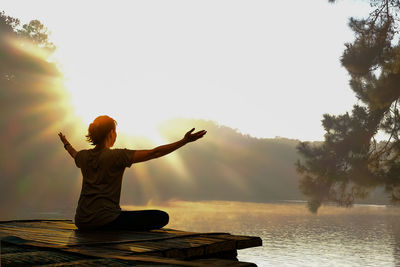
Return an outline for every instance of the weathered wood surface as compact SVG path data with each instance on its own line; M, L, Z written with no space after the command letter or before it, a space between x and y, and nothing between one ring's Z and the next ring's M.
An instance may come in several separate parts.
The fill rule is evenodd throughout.
M124 266L147 265L192 266L254 266L254 264L236 261L237 249L242 249L263 245L260 237L237 236L226 233L198 233L181 231L170 229L164 229L148 231L78 231L71 220L28 220L26 221L14 221L0 222L1 256L2 266L13 265L30 265L75 266L81 265L90 266Z

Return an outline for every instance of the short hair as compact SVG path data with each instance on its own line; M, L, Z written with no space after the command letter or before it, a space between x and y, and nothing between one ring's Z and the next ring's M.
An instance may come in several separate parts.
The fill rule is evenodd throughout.
M102 144L105 140L110 131L114 130L115 131L117 123L114 119L106 115L102 115L104 116L99 116L90 124L88 129L88 133L86 136L86 140L93 145L95 145Z

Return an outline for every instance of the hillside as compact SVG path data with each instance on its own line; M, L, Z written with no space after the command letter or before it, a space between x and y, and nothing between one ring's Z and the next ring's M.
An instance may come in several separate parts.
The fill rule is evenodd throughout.
M189 128L205 129L209 132L201 141L188 145L175 153L176 155L168 156L174 159L163 158L142 164L138 164L133 172L126 172L123 200L126 203L132 202L163 201L173 198L192 201L201 200L228 200L262 202L303 199L297 187L299 177L296 172L294 164L298 157L295 147L299 141L281 138L267 139L259 139L244 135L231 128L218 125L214 122L201 120L175 119L161 126L160 131L167 141L179 140ZM175 158L180 158L179 166L183 166L186 170L182 171L174 169L173 163ZM145 177L141 177L142 173L146 173Z

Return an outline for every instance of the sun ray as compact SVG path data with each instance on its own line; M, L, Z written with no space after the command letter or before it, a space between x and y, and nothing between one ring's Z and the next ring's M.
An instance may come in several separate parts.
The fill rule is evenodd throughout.
M176 173L178 178L183 182L188 183L193 183L193 178L192 180L188 170L184 164L181 158L178 153L176 153L172 154L165 157L165 159L172 168L175 173Z
M8 43L18 51L18 50L25 53L30 54L30 55L43 60L49 61L52 51L47 50L42 48L28 40L26 41L22 41L21 38L7 38Z
M142 190L144 200L149 200L154 198L158 195L157 192L156 188L149 173L148 167L144 164L139 164L134 168L135 176L140 186L141 192Z
M242 175L231 166L221 163L219 163L219 171L222 173L221 178L226 180L228 184L233 186L238 189L239 189L241 193L250 192L248 185L243 178L243 175Z

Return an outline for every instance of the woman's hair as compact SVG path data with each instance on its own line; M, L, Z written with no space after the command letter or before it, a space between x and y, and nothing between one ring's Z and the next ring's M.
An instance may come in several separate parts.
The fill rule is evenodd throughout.
M88 133L86 136L87 141L93 145L95 145L102 144L105 140L109 132L116 129L117 122L109 116L104 115L98 117L90 124L88 129Z

